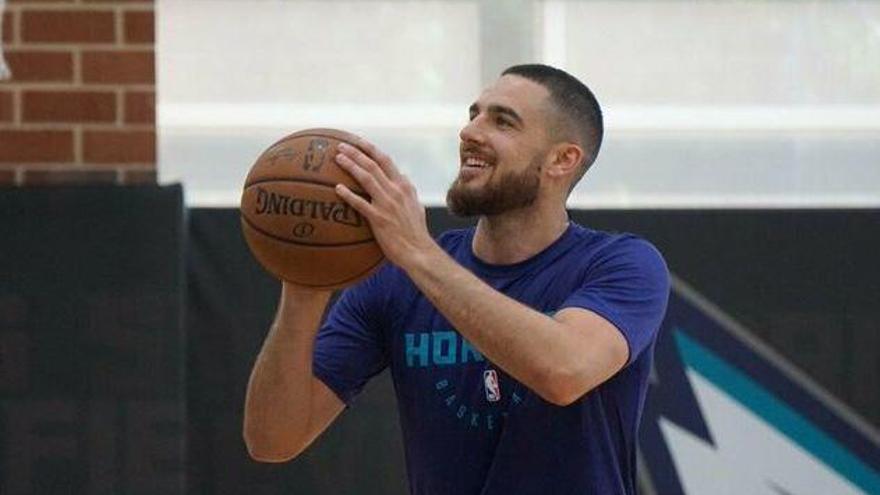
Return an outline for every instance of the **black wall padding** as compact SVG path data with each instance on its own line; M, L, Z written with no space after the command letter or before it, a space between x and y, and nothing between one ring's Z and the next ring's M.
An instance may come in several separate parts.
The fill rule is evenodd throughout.
M182 304L183 205L181 187L140 187L0 189L0 494L182 494L185 488L184 443Z

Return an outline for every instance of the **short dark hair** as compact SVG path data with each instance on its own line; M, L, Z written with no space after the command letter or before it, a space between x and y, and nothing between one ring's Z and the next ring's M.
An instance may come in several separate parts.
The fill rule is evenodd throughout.
M584 148L585 156L581 169L572 184L576 184L593 163L598 155L604 132L603 119L600 105L591 90L577 78L562 70L542 64L523 64L509 67L503 71L502 75L514 75L528 79L541 85L549 91L551 101L564 120L563 127L573 130L580 145Z

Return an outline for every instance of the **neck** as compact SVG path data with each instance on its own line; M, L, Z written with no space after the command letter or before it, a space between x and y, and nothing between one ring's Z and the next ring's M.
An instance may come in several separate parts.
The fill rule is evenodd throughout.
M558 239L567 229L569 221L563 202L555 205L535 205L493 216L479 217L472 246L474 254L484 262L501 265L512 264L525 260L537 254Z

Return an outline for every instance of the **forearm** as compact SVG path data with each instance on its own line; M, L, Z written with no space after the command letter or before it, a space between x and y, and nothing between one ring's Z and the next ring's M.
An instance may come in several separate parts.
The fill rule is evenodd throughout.
M530 308L495 290L457 263L438 247L408 265L408 274L422 292L460 333L489 359L515 378L551 402L564 402L563 398L557 400L563 380L580 372L580 363L575 362L576 348L582 344L573 336L571 331L549 316Z
M298 292L285 285L282 292L277 314L254 365L247 389L244 417L244 437L249 450L254 458L265 458L290 457L310 442L315 378L312 374L312 359L315 335L322 316L330 297L330 292Z

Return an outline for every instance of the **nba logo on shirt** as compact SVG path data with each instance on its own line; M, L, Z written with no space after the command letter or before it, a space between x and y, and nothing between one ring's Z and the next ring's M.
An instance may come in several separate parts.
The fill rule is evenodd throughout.
M487 401L492 402L496 402L501 399L500 388L496 371L492 369L484 370L484 385Z

